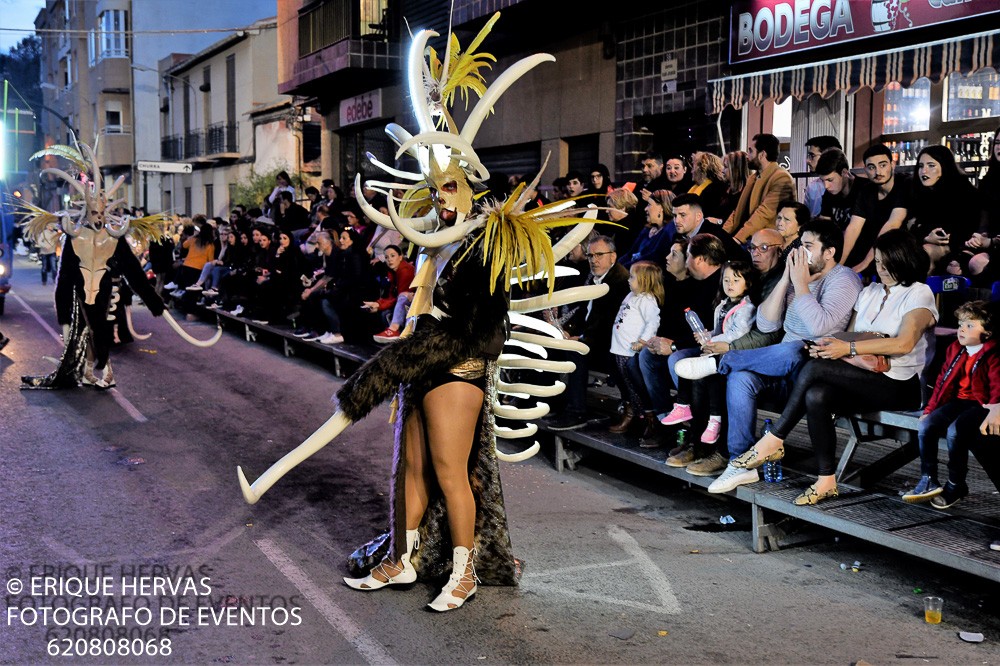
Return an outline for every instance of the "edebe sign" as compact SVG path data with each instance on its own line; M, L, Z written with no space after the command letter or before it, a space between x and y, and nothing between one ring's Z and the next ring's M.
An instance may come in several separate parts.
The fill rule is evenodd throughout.
M754 14L745 11L738 16L738 56L750 56L755 50L760 55L783 49L791 44L798 46L816 45L830 37L835 38L842 33L848 36L855 32L849 0L796 0L792 2L777 2L773 7L763 6Z
M737 0L732 3L729 62L733 64L878 36L1000 12L1000 0L834 0ZM837 56L852 55L846 50L839 50Z
M339 118L341 127L378 119L382 116L381 101L381 88L374 91L340 101Z

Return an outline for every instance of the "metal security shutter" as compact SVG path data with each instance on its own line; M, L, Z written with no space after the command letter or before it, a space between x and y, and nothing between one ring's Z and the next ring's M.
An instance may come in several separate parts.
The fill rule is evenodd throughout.
M541 166L540 159L540 145L537 141L517 145L492 148L485 148L478 151L480 159L494 177L499 174L509 176L514 175L518 176L537 172ZM555 178L557 174L544 174L542 180Z
M341 132L341 160L342 170L339 181L342 187L352 188L356 174L362 172L362 180L370 178L384 180L386 175L370 164L365 156L366 152L370 152L385 164L394 165L395 145L384 132L384 121L379 123L360 127L353 127Z

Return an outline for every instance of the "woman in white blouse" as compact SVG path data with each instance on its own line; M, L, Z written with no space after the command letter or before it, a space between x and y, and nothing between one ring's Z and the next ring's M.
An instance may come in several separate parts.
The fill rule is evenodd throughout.
M933 294L925 282L929 259L909 233L901 229L887 232L876 241L875 262L880 282L872 283L859 294L848 331L869 332L884 336L850 342L830 337L806 342L812 360L806 363L796 380L785 409L771 432L766 434L746 453L730 462L735 468L754 469L769 461L780 460L784 455L783 441L802 417L807 415L810 438L818 461L818 480L793 501L798 505L810 505L837 495L835 450L836 438L833 416L879 410L914 410L920 407L921 393L919 377L924 365L926 345L925 331L937 321L938 315ZM891 367L886 372L874 372L845 361L863 355L886 355Z

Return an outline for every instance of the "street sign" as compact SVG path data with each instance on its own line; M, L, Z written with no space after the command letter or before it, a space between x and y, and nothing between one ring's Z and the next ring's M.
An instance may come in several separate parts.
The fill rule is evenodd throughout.
M179 173L188 174L192 173L192 165L185 163L164 162L144 161L137 161L137 170L142 171L146 171L170 173Z

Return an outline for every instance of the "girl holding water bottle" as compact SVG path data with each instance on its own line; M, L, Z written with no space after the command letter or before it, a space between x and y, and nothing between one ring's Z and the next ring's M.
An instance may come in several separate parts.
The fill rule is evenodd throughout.
M736 261L727 263L723 268L720 289L714 313L712 331L706 331L695 313L689 309L685 314L704 355L724 353L732 342L746 334L753 325L756 308L748 295L755 278L755 272L749 263ZM680 378L674 409L660 421L665 425L674 425L693 419L692 398L693 393L698 403L694 408L707 407L709 416L706 428L700 438L701 443L710 445L716 443L720 436L723 409L725 402L725 385L716 375L698 381L700 390L695 393L691 380ZM668 458L667 464L676 467L688 467L691 473L699 475L700 467L694 453L690 450Z

